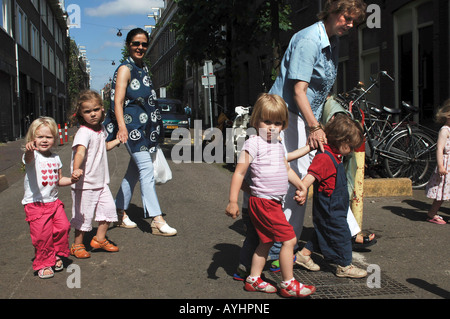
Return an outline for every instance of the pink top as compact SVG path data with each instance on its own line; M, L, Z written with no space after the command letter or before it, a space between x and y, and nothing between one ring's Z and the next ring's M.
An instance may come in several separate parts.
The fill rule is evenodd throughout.
M71 185L73 189L95 189L102 188L110 182L105 140L107 135L107 133L103 125L101 131L95 131L85 126L80 126L74 138L72 149L71 171L73 171L73 159L77 145L81 145L86 147L86 153L84 161L80 167L83 171L83 175L77 183Z
M287 168L285 162L285 150L280 141L272 142L268 142L259 136L253 135L244 144L242 151L247 151L252 159L250 166L252 184L250 187L252 195L258 197L282 200L283 196L287 193L288 185L288 177Z

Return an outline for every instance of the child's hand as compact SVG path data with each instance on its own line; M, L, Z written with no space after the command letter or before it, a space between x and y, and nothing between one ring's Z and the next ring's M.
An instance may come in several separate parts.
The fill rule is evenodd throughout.
M448 173L446 169L444 167L440 167L439 169L438 167L438 172L439 176L443 176L447 174Z
M294 199L297 203L299 205L304 205L306 201L306 197L307 191L304 189L300 189L302 190L297 189L295 193Z
M81 169L77 169L73 171L72 176L71 178L73 182L75 182L79 181L80 177L83 175L83 170Z
M35 142L33 141L29 142L25 145L26 152L27 151L32 151L37 150L37 147L35 146Z
M226 210L226 214L234 219L236 219L239 215L239 208L237 204L237 203L230 202L227 206Z

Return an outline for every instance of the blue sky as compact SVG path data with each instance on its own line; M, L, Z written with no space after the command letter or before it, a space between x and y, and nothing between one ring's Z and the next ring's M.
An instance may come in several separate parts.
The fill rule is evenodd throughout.
M112 76L119 63L127 32L133 28L138 27L144 28L144 25L156 24L154 20L146 15L153 13L152 7L163 7L163 0L65 0L65 6L72 23L76 23L80 28L71 27L69 31L71 39L74 39L79 46L84 46L86 50L86 56L90 62L91 70L91 88L95 90L100 91ZM120 28L122 36L118 38L117 33ZM112 65L112 61L115 61L115 65Z

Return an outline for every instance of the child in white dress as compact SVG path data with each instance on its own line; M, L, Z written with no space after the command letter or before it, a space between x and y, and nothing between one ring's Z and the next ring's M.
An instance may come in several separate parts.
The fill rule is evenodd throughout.
M436 224L446 224L446 221L440 216L437 213L444 200L450 200L450 182L448 174L450 167L449 157L450 155L450 99L447 99L438 111L436 115L436 121L443 124L439 132L436 152L437 166L435 171L430 178L426 188L427 197L434 199L431 207L427 215L427 221Z
M74 244L71 246L70 253L77 258L89 258L90 254L85 248L83 242L84 234L92 230L92 223L95 219L98 223L97 233L90 242L90 246L95 249L101 249L111 252L117 252L119 248L107 240L106 235L110 223L118 221L115 203L108 185L110 181L106 151L120 144L118 139L106 142L107 133L105 128L102 124L104 116L103 102L100 95L94 91L87 90L81 93L78 99L76 110L76 118L81 125L74 138L72 149L73 151L71 166L73 176L79 178L78 182L72 186L72 197L73 203L71 224L75 230Z

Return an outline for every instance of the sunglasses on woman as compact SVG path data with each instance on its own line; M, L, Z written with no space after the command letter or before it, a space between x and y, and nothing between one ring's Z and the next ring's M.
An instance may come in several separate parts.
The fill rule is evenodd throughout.
M131 46L134 46L139 47L141 45L145 48L146 48L150 45L149 44L148 42L132 41L131 44Z

